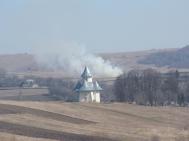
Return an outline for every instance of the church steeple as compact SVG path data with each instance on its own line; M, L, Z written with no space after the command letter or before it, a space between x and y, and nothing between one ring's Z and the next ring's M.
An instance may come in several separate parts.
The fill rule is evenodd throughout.
M87 80L87 79L92 77L92 75L88 67L86 65L83 73L82 73L81 77L86 80Z

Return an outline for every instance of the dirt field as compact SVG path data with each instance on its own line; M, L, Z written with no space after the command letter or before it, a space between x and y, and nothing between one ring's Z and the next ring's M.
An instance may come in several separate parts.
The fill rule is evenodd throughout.
M167 107L147 107L134 105L114 103L110 104L92 104L53 102L10 101L0 100L0 139L8 141L13 139L17 141L26 138L31 141L40 140L45 140L47 139L52 140L75 141L109 141L113 140L122 141L189 141L189 108Z
M41 89L34 89L30 88L26 89L12 88L0 88L0 99L3 100L8 100L25 101L45 101L54 100L47 94L49 94L48 89L45 88Z

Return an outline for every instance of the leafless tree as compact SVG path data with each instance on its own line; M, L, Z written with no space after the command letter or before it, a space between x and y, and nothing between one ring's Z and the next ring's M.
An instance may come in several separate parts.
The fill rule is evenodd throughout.
M114 84L114 91L116 98L116 100L120 102L124 102L126 99L126 74L125 73L121 75L116 79L116 80Z
M156 70L150 69L146 69L148 70L144 70L143 72L141 84L142 84L142 90L145 95L146 101L148 103L152 106L155 105L157 105L158 97L158 89L160 88L161 84L161 79L160 72L159 74Z
M177 71L175 72L170 72L168 77L164 80L164 82L162 86L162 90L167 100L167 103L168 105L172 103L170 102L172 102L176 103L177 101L177 100L179 93L179 72Z

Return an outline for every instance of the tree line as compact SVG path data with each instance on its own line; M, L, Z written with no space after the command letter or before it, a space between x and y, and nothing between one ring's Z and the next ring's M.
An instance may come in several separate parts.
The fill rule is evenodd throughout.
M175 105L184 106L188 105L189 101L189 80L181 82L179 79L180 76L178 71L167 73L170 74L165 77L165 76L153 69L148 69L144 70L132 70L119 76L115 82L114 85L114 93L116 97L116 101L122 102L137 103L135 104L146 105L154 106L163 105L161 106L168 105Z
M141 105L145 105L156 106L163 105L161 106L168 105L189 106L189 80L188 78L183 81L180 81L183 76L181 77L178 71L173 72L169 72L168 75L163 75L157 71L153 69L148 69L144 70L132 70L117 77L116 81L111 83L99 82L102 87L104 91L102 92L101 97L102 101L107 102L115 101L120 102L124 102L135 103ZM49 96L53 99L67 101L71 102L73 101L77 101L77 94L73 90L75 86L76 82L71 80L65 80L53 78L42 78L28 77L20 78L14 75L8 75L4 69L0 69L0 87L20 87L23 82L29 78L34 80L40 86L45 86L49 88Z

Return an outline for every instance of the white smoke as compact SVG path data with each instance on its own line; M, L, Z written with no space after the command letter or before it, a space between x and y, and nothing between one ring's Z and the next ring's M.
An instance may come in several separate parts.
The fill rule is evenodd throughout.
M40 66L44 66L48 68L49 69L58 70L62 70L67 74L71 75L76 74L80 74L86 65L87 66L88 66L93 74L97 76L114 77L115 77L122 73L121 69L112 65L109 61L105 61L103 58L93 54L87 52L83 46L73 43L63 43L59 44L55 43L57 44L52 44L44 46L45 45L41 46L34 47L32 51L36 59Z

